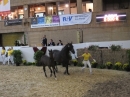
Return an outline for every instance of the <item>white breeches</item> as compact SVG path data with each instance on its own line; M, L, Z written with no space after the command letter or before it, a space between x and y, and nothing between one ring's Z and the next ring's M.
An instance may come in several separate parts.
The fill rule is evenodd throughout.
M82 70L87 67L88 64L90 72L91 74L92 72L91 65L89 60L87 61L83 61L84 67L83 66Z
M11 56L8 56L8 64L9 66L9 62L10 60L13 65L14 63L12 54Z
M1 55L2 59L2 63L4 64L5 57L5 53L4 55Z

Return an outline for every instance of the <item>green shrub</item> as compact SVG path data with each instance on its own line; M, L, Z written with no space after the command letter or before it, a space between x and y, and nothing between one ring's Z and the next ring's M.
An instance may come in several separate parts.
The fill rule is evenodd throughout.
M114 65L114 69L118 70L122 70L122 63L120 62L116 62Z
M28 62L27 61L26 66L28 66L32 65L32 62Z
M13 57L14 61L15 65L16 63L16 66L20 66L20 65L22 62L22 52L19 50L13 50L13 53L12 54L14 58Z
M107 62L106 61L105 66L107 69L112 69L113 66L111 62Z
M39 50L35 52L34 55L35 62L37 66L40 66L39 62L41 58L44 53L43 51Z
M120 45L114 45L114 44L110 46L110 49L113 51L118 51L122 49Z
M128 71L129 65L130 64L126 63L122 66L122 69Z
M92 45L88 47L88 50L94 51L98 49L100 47L97 45Z
M106 67L106 65L102 64L98 66L98 68L103 69L107 68Z
M85 65L81 62L78 62L77 66L80 67L84 66Z

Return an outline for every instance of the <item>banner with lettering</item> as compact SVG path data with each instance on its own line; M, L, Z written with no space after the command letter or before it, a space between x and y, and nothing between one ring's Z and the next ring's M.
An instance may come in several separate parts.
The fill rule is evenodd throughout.
M10 0L0 0L0 15L9 14L10 12Z
M32 18L31 21L31 28L35 28L46 27L50 27L59 26L60 23L59 16L48 16L46 17L42 17Z
M78 14L70 14L64 15L60 15L60 26L72 25L79 24L89 24L91 21L92 17L92 13L90 12L86 12L88 13Z
M22 19L16 19L12 20L5 20L4 22L5 26L9 26L18 25L22 25Z

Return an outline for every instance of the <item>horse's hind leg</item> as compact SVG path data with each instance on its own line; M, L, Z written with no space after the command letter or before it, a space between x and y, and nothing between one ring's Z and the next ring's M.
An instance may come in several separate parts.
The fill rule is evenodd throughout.
M55 70L58 74L58 69L57 64L55 67Z
M56 79L55 69L55 66L51 67L53 68L53 72Z
M55 60L54 64L55 62L55 71L58 72L57 63Z
M46 70L45 71L45 66L43 66L43 70L45 75L45 77L47 77Z
M50 76L51 78L52 74L52 70L50 66L47 67L49 68L51 73Z

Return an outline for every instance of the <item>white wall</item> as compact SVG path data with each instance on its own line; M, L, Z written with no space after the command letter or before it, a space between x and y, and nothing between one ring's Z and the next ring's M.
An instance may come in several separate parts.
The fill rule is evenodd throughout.
M91 8L93 13L93 3L86 3L86 12L89 12L89 8L90 10Z
M71 54L72 55L72 59L76 58L74 57L77 56L77 49L83 48L87 47L87 48L91 45L98 45L100 47L109 47L113 44L117 45L121 45L121 47L126 49L130 49L130 40L125 40L127 41L113 41L99 42L93 42L83 43L77 44L73 44L76 54L75 55ZM16 50L18 49L22 51L22 55L24 60L27 60L27 62L34 62L33 55L34 57L34 54L33 47L27 47L29 46L23 47L25 46L21 47L13 47L15 51ZM47 49L46 55L48 55L48 49L51 50L49 49L55 50L53 49L61 50L63 46L48 46ZM41 49L43 47L38 47L38 49ZM0 63L2 60L0 55L0 57ZM7 49L10 47L5 47L7 51ZM0 52L2 48L3 47L0 47Z

